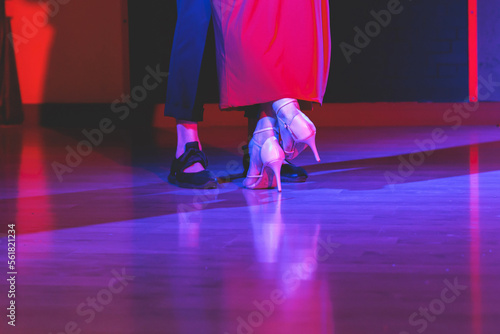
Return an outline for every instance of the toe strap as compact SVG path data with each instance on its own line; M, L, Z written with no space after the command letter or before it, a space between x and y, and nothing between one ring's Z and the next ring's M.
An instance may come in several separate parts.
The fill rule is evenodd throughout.
M195 164L195 163L199 163L206 169L208 165L208 160L206 156L198 147L197 142L196 145L186 145L186 149L184 153L177 159L173 161L171 170L176 173L181 172L185 169Z

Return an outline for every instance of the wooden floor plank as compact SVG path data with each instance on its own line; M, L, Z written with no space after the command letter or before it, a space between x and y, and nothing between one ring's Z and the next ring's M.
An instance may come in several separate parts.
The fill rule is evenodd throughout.
M175 135L171 130L115 131L60 180L53 169L54 162L66 163L67 147L76 148L85 138L79 130L12 127L0 128L0 202L2 269L7 274L7 224L15 223L17 235L16 328L7 325L8 285L4 279L0 285L1 333L80 333L107 334L279 333L342 334L413 333L500 334L500 153L500 130L495 127L478 126L442 129L447 137L440 143L429 142L435 127L356 128L318 128L318 146L323 162L316 164L309 149L295 161L311 174L306 184L284 184L281 195L275 190L252 191L242 188L240 147L246 136L244 128L203 128L201 134L212 171L232 178L216 190L200 191L176 188L165 182L175 147Z

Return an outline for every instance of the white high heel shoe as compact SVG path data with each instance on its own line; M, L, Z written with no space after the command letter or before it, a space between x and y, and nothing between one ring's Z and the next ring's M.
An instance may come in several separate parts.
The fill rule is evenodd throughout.
M266 139L262 145L258 144L255 139L255 135L267 131L276 131L272 128L266 128L254 132L254 138L249 142L250 162L249 172L243 183L246 188L253 189L265 189L277 187L279 192L282 190L281 185L280 172L285 156L277 138L273 135ZM252 170L258 169L260 171L259 175L249 175Z
M316 133L316 128L310 119L299 109L297 100L293 99L284 99L278 101L273 104L273 109L275 110L279 125L281 140L286 159L293 159L299 155L307 146L311 147L315 157L318 162L321 161L317 150L315 141ZM285 106L288 106L287 112L293 111L293 115L289 115L285 118L283 114ZM289 105L293 103L293 107ZM286 122L288 118L290 121Z

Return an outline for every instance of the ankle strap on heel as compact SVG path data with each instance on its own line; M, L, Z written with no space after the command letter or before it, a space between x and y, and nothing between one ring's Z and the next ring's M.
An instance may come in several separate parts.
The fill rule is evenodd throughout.
M286 106L292 103L298 103L297 99L293 98L283 98L272 103L272 107L276 114L276 115Z
M254 131L253 134L253 135L264 132L269 130L273 130L276 133L278 133L278 130L276 128L272 127L267 127L269 128L266 128Z
M257 134L272 130L275 134L279 134L278 129L277 129L273 127L269 127L267 128L261 129L253 132L253 137L251 141L253 141L254 145L259 146L257 147L262 147L263 143L262 144L256 143L258 142L254 139L256 134Z

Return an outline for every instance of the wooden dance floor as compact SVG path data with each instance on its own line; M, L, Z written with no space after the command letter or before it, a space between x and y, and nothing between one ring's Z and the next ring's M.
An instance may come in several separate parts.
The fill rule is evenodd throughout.
M240 147L246 136L245 128L210 128L200 131L211 169L224 181L218 190L202 191L176 188L166 182L175 143L175 133L171 130L132 131L120 129L92 138L98 145L90 144L80 130L15 127L0 128L0 200L2 276L9 278L7 264L8 224L15 224L15 297L6 297L12 286L4 278L0 284L1 333L183 334L414 334L500 334L500 128L480 127L318 128L318 146L322 161L316 164L309 149L294 161L311 173L307 183L284 185L281 195L275 190L252 191L242 188ZM15 300L15 328L8 324L9 304Z

